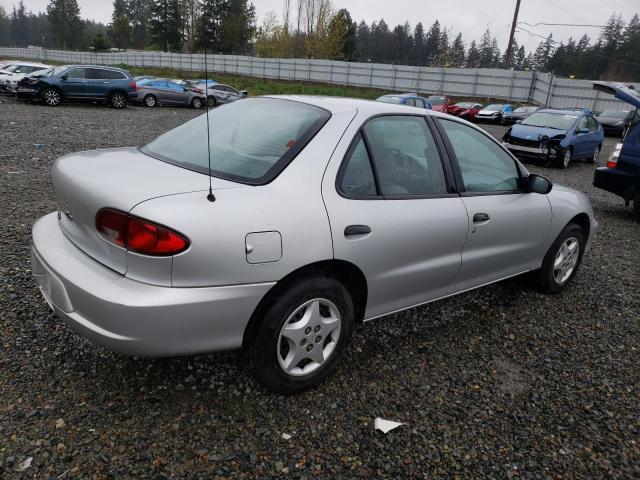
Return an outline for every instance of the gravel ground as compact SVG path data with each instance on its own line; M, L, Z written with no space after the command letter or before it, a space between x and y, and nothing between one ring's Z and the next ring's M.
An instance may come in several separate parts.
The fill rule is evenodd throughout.
M77 150L141 144L196 114L192 110L128 108L122 112L99 106L64 106L56 109L20 104L11 99L0 99L0 210L2 222L0 269L0 478L279 478L287 475L303 478L392 478L441 476L451 478L549 478L640 477L640 301L639 248L640 228L618 198L592 187L593 165L574 164L566 171L537 167L531 169L589 194L602 228L575 281L563 295L550 297L533 292L518 278L368 324L357 332L342 367L320 388L288 399L265 392L243 373L237 352L174 359L136 359L121 357L84 340L50 314L31 277L29 258L30 226L39 217L55 209L49 171L55 157ZM387 435L374 431L373 421L376 416L407 423ZM615 141L608 139L603 158L609 154ZM487 127L493 134L502 135L503 127Z

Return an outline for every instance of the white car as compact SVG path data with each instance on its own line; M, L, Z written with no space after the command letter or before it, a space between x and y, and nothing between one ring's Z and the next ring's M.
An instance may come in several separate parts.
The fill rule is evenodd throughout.
M0 70L0 91L9 92L13 93L16 90L18 82L25 77L31 75L38 73L43 73L52 67L50 65L34 62L26 62L20 61L4 65Z

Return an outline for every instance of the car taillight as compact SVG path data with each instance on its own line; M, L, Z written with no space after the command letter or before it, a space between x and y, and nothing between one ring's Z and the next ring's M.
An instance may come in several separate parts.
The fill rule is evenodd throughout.
M153 256L168 256L177 254L189 248L189 240L182 235L168 228L114 209L101 209L96 216L96 227L101 236L107 241L137 253Z
M607 163L607 167L610 168L616 168L617 166L618 161L623 144L622 143L618 143L615 148L614 151L611 156Z

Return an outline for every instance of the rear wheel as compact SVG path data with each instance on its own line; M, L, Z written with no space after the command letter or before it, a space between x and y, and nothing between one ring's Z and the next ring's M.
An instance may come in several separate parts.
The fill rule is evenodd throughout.
M197 109L198 109L202 108L203 104L203 100L198 97L197 97L193 99L191 103L192 108Z
M592 156L588 159L588 163L595 164L597 163L601 149L601 147L599 146L597 146Z
M151 108L156 107L158 103L156 97L153 95L149 94L144 97L143 101L146 106Z
M560 234L550 248L545 256L542 266L539 270L533 273L537 281L537 285L543 292L554 294L559 293L564 290L575 275L579 268L586 243L585 234L581 227L574 223L569 223Z
M352 300L346 288L337 280L323 276L315 276L289 283L279 295L274 295L263 316L248 334L244 354L250 369L259 382L272 391L283 394L293 394L315 387L334 371L338 363L343 357L352 333L354 322L354 308Z
M209 95L207 98L207 105L210 107L215 107L217 103L217 102L216 98L212 95Z
M61 102L62 98L60 92L55 88L50 88L44 89L43 95L43 99L46 105L51 106L58 106Z
M110 94L109 99L111 106L116 109L121 109L125 107L126 107L126 101L127 101L126 97L124 93L119 91L115 91Z

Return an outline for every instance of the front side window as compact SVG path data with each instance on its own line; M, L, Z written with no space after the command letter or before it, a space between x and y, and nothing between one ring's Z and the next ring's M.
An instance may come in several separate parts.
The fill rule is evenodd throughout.
M383 196L411 195L435 195L447 193L447 189L444 171L438 150L424 118L409 116L386 116L373 119L366 124L364 130L370 149L370 153L373 159L380 189Z
M68 79L85 79L86 77L86 69L80 68L76 68L68 71L67 76Z
M205 115L209 115L211 147L211 171L212 175L238 182L252 184L263 184L272 180L288 165L330 118L330 113L318 107L298 102L279 99L253 98L246 101L230 103L197 117L162 135L142 148L142 152L160 160L208 175L207 120Z
M459 167L466 192L477 193L500 192L513 192L518 191L519 172L515 161L495 142L474 128L452 121L438 118L438 121L445 131L453 148Z

